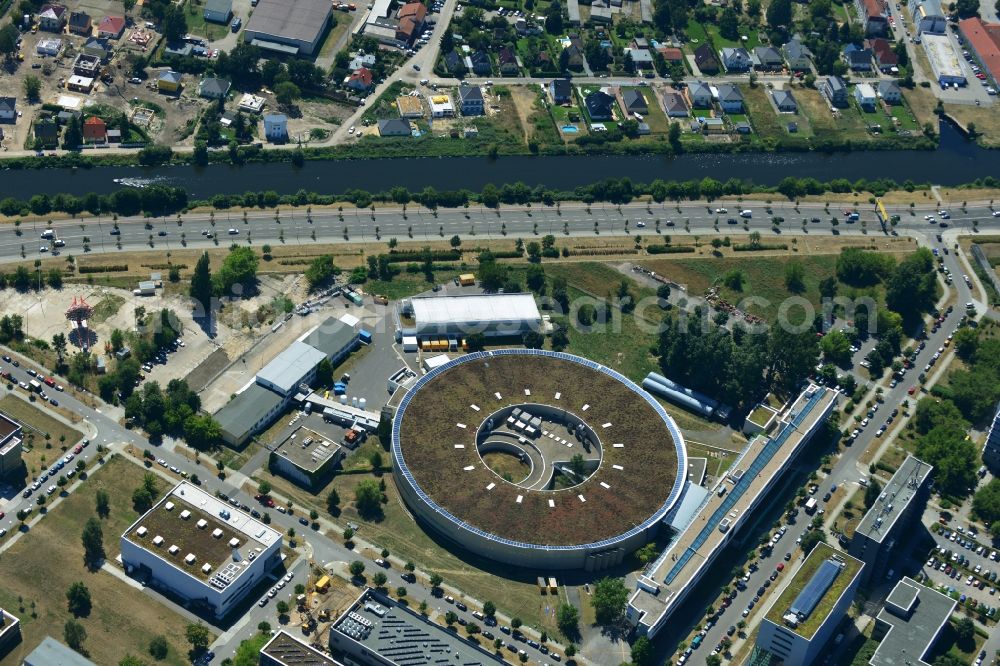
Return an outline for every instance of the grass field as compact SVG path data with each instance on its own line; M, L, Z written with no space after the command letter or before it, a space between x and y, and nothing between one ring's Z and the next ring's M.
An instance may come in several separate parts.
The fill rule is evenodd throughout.
M93 313L91 317L91 324L102 323L117 313L125 302L124 298L115 294L109 294L96 303L93 309Z
M78 620L88 634L84 647L96 664L117 664L126 654L145 655L150 641L156 635L164 635L171 647L167 658L160 664L188 664L184 630L187 622L151 596L140 592L105 572L90 573L83 565L83 551L79 536L83 525L94 513L96 491L101 488L109 493L111 510L108 518L101 520L108 560L113 560L118 552L118 537L137 516L131 506L131 492L141 484L144 473L142 468L116 456L26 534L4 556L4 583L0 587L0 605L20 617L23 641L0 661L1 666L16 666L48 634L62 641L62 627L70 617L66 607L65 592L72 582L83 581L92 594L93 608L89 616Z
M0 410L24 425L24 436L22 457L30 475L33 476L63 455L64 451L73 446L83 437L83 433L60 422L33 405L13 395L6 395L0 401ZM49 440L45 439L45 434L49 434Z
M808 119L813 132L817 138L840 141L847 139L868 139L869 135L859 113L851 108L839 109L837 117L832 113L826 100L817 90L810 90L802 89L795 92L801 111Z

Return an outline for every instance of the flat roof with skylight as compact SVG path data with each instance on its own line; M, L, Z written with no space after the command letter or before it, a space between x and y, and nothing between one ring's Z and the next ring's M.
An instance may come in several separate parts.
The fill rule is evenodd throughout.
M892 530L899 516L903 513L919 492L934 467L909 454L889 481L876 501L864 516L855 531L855 535L863 535L875 542L881 542Z
M299 382L313 370L326 356L324 352L304 342L296 341L280 353L257 373L257 382L286 395L298 386Z
M819 543L793 575L779 597L772 604L765 617L779 626L783 626L807 639L812 637L861 570L864 563L823 543Z
M135 522L122 537L147 552L154 553L165 563L209 584L217 576L226 577L228 586L237 579L257 556L281 540L281 535L275 530L190 483L182 482Z
M325 466L331 459L336 457L341 448L340 444L310 429L303 427L297 430L293 435L285 439L274 451L274 453L285 458L298 467L308 472L315 472Z

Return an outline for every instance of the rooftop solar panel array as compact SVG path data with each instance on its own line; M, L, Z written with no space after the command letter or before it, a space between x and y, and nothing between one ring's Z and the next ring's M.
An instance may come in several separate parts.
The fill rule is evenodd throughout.
M840 573L842 569L841 564L829 558L822 563L791 605L790 612L798 616L800 620L805 620L813 611L826 592Z
M679 557L664 579L668 585L677 577L697 551L705 542L711 533L738 502L756 477L766 466L792 433L797 429L824 395L823 390L816 390L793 420L784 427L776 437L769 439L759 454L750 465L724 501L716 509L692 543Z

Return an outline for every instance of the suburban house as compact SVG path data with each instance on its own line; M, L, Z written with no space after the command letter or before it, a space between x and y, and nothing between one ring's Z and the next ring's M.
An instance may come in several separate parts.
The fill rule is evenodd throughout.
M107 39L92 37L87 40L83 46L82 51L85 54L97 57L102 61L107 61L111 54L112 50L108 43Z
M465 63L460 55L455 51L453 50L443 55L444 63L446 70L451 73L454 73L467 70Z
M576 71L582 70L584 61L583 51L579 45L575 43L572 43L565 47L563 51L566 55L566 67L571 70Z
M891 43L886 38L875 38L866 40L865 45L873 53L876 64L882 73L889 73L894 68L898 66L898 57Z
M84 121L82 128L82 135L85 143L102 143L106 142L107 136L107 127L105 121L98 117L93 116Z
M839 76L828 76L822 83L820 89L823 94L832 106L842 108L847 106L847 90L845 82Z
M15 122L17 117L16 104L16 99L12 97L0 97L0 122Z
M385 137L411 136L411 126L408 120L401 118L392 118L388 119L382 119L378 121L378 127L380 136Z
M679 48L662 46L657 49L664 59L668 64L678 63L682 63L684 58L683 51Z
M71 12L68 21L68 28L71 33L83 36L90 36L92 32L92 21L90 16L84 12Z
M717 87L718 95L718 101L722 110L727 113L744 113L744 98L740 90L735 84L729 83L722 83Z
M798 113L797 103L791 91L789 90L772 90L771 94L775 105L779 112L786 113Z
M772 46L758 46L753 49L751 57L754 68L758 70L773 71L780 70L784 67L784 62L780 52Z
M947 21L942 11L940 0L913 0L907 4L915 23L918 34L939 34L943 35L946 31Z
M719 61L711 47L706 43L694 50L695 63L698 69L702 74L709 75L717 74L720 70Z
M622 91L621 96L623 104L627 113L632 114L638 113L644 115L648 114L649 111L648 104L645 97L639 89L631 88L626 90Z
M178 93L181 88L182 77L181 73L172 70L168 70L161 73L157 80L157 88L160 93Z
M352 72L362 68L372 68L376 63L376 56L372 54L360 53L354 55L347 68Z
M855 0L854 2L858 17L863 30L864 35L869 36L884 35L887 33L888 21L885 4L883 0Z
M992 81L995 87L1000 81L1000 25L984 23L979 17L970 17L959 22L959 30L964 37L969 49L978 59L982 65L984 72Z
M560 78L552 80L549 85L549 92L553 103L557 105L572 102L572 87L569 80Z
M488 52L481 50L476 50L468 57L471 67L466 66L475 74L479 76L488 76L492 75L492 62Z
M56 4L44 4L40 9L38 15L39 29L51 32L62 32L67 20L68 15L68 11L65 6Z
M650 49L650 45L649 40L643 37L635 37L630 41L629 47L633 49L648 50Z
M892 105L897 105L902 103L902 95L900 87L896 81L883 80L878 83L878 96L886 103Z
M122 35L126 26L126 19L122 16L109 16L104 17L98 25L98 37L106 39L119 39Z
M484 97L480 86L461 84L458 89L458 94L461 112L463 116L472 116L483 115L484 111Z
M50 146L57 144L59 137L59 125L51 120L42 120L34 122L34 135L36 139L40 140L43 145Z
M861 83L855 86L854 93L855 98L859 105L863 110L871 112L875 110L876 106L876 94L874 89L869 83Z
M872 70L872 61L873 53L868 49L859 47L854 44L848 44L843 51L843 57L848 66L851 71L863 72Z
M72 70L75 75L91 78L97 78L100 72L101 66L101 61L99 57L83 53L79 53L73 63Z
M750 55L747 50L741 47L734 48L730 47L724 47L720 52L722 63L727 72L745 72L750 70L752 66L752 61Z
M517 76L519 73L519 67L515 56L512 50L508 47L504 46L499 50L498 57L499 67L501 75L506 76Z
M803 44L798 36L794 36L786 44L782 46L782 53L790 70L795 71L809 71L811 68L811 60L813 53Z
M690 108L701 109L711 108L712 104L713 96L711 88L707 83L701 81L697 81L690 84L683 90Z
M203 14L204 20L216 23L228 24L231 19L233 14L232 7L232 0L207 0Z
M264 135L267 140L274 143L278 143L286 141L288 137L287 124L287 117L283 114L268 114L263 117L264 127Z
M613 116L613 110L615 98L602 90L598 90L591 93L585 97L584 102L588 113L592 121L598 121L611 120Z
M199 83L198 92L199 96L203 98L216 100L225 98L230 90L231 84L228 80L212 77L206 77Z
M622 53L626 57L630 57L636 69L650 70L654 68L652 52L647 49L631 48L625 48Z
M368 69L363 67L349 74L345 81L345 87L362 94L369 92L373 84L373 73Z
M671 118L676 118L687 117L689 114L688 106L684 96L680 92L669 91L664 93L662 98L663 106L667 116Z

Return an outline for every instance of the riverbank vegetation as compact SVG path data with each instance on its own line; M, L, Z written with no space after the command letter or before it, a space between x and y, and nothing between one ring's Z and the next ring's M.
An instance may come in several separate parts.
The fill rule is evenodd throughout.
M759 185L747 180L730 179L724 182L711 178L686 181L666 181L657 179L649 183L637 183L628 178L607 179L569 190L555 190L540 186L532 187L520 182L500 186L488 184L478 193L465 189L440 191L430 186L417 193L401 187L375 192L355 189L339 194L321 194L304 190L284 195L271 191L216 195L209 200L192 200L183 188L154 184L141 189L125 187L109 195L37 194L26 200L10 197L0 200L0 214L20 226L20 218L63 213L75 217L87 213L94 216L129 216L141 214L150 217L179 213L198 207L210 207L216 210L249 209L266 209L287 206L325 206L348 204L358 208L371 208L378 204L410 205L418 204L435 212L439 208L468 208L473 204L500 211L501 206L537 204L556 207L563 201L622 204L644 199L657 203L705 200L710 202L723 197L772 196L795 200L805 197L832 194L866 194L881 196L891 191L930 190L930 184L907 181L901 184L891 179L849 181L845 178L822 183L816 179L787 177L776 186ZM975 189L1000 187L1000 178L987 176L959 188Z

